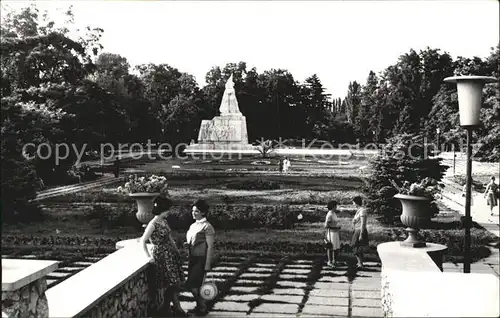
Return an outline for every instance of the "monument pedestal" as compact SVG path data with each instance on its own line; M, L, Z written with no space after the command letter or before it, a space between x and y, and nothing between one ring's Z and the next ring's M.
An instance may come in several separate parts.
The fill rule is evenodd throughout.
M256 148L248 143L248 139L246 119L239 110L238 102L235 93L232 74L226 83L226 87L219 111L221 115L217 116L210 120L202 120L198 137L198 143L189 145L184 151L187 153L192 152L198 152L206 150L215 151L253 150Z

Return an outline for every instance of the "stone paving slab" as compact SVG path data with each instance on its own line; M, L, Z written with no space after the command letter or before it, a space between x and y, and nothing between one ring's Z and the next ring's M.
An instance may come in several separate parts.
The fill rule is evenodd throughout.
M195 308L195 302L193 301L180 301L181 309L182 307L184 311L187 311Z
M278 281L278 286L284 287L287 288L302 288L306 287L306 283L305 282L301 282L285 281Z
M496 274L492 267L487 264L480 262L482 263L477 263L471 264L471 273L486 274L492 274L496 275Z
M360 276L362 277L357 276L352 283L354 285L360 284L363 285L379 285L380 287L380 277L366 277Z
M300 315L296 317L305 318L321 318L326 316L323 315L305 314L300 314ZM348 316L329 315L326 317L330 318L344 318Z
M347 266L341 266L333 268L330 267L325 265L325 266L322 267L321 271L323 272L327 272L339 274L340 273L344 273L348 270Z
M282 274L291 274L295 275L300 274L304 274L306 275L310 273L310 269L296 268L285 268L282 272Z
M318 278L318 282L327 283L348 283L348 278L345 276L324 276L319 279Z
M314 262L310 260L296 260L295 263L298 264L311 264Z
M269 274L265 273L248 273L248 272L240 275L239 277L244 279L248 279L255 280L253 279L262 280L262 278L266 278L269 277Z
M302 269L310 269L312 266L312 262L311 264L307 264L303 263L305 264L288 264L287 263L286 268L291 269L291 268Z
M232 286L230 290L231 291L233 291L245 293L252 293L256 291L257 289L257 287L250 287L236 286Z
M267 301L280 301L295 304L299 304L303 301L303 296L299 295L300 296L290 295L280 295L272 294L268 294L266 295L262 295L261 299Z
M381 291L379 290L378 292L365 290L352 290L351 295L353 298L364 299L376 299L380 300L381 298Z
M283 318L288 317L286 318L292 317L296 317L296 315L290 314L285 314L267 313L253 313L249 316L254 317L265 318L269 317L278 318L278 317Z
M244 317L248 316L243 312L238 312L222 311L210 311L207 316L204 317Z
M247 271L251 272L262 273L267 273L269 274L273 272L273 268L263 267L251 267L247 269L249 270Z
M379 293L381 288L380 284L378 285L366 285L352 284L352 290L358 290L371 291Z
M351 317L383 317L383 312L381 308L382 307L353 307L352 309L352 313Z
M239 266L242 264L239 262L219 262L215 268L214 266L214 269L219 268L236 268L235 271L239 269Z
M276 267L276 264L264 263L254 263L253 266L260 267Z
M381 305L381 300L379 299L365 299L353 298L352 301L352 306L355 307L380 307Z
M87 267L61 267L63 268L59 268L58 271L60 271L75 272L80 271L86 268Z
M309 297L313 296L320 297L348 297L348 288L346 288L342 290L340 289L314 289L310 291L309 296Z
M287 280L301 280L299 281L307 280L308 275L302 275L284 274L280 274L280 279Z
M328 290L332 289L336 290L337 289L347 289L349 288L349 284L347 283L343 283L329 282L325 283L321 282L317 282L314 284L314 288L317 289L324 289Z
M349 299L346 297L341 297L343 298L337 297L325 297L309 296L308 300L306 304L310 305L314 305L335 306L348 306L349 304Z
M224 301L229 301L244 302L248 302L252 300L257 299L261 296L257 294L244 294L242 295L227 295L224 297Z
M209 277L232 277L234 273L228 272L211 271L206 274L208 278Z
M224 272L234 272L238 271L238 268L236 267L229 267L221 266L217 266L212 269L217 271ZM187 265L186 268L187 270Z
M243 312L247 312L250 308L247 303L238 302L230 301L219 301L214 305L213 310L216 311L224 311Z
M335 315L348 317L348 307L346 306L321 306L306 304L301 312L306 315L315 315L326 316Z
M273 291L274 294L279 295L304 295L305 291L303 289L299 288L274 288Z
M66 277L70 275L72 275L72 273L65 272L61 272L55 271L57 272L52 272L48 274L47 273L47 277L53 277L62 278Z
M267 303L263 303L258 306L254 308L252 314L253 312L258 313L272 313L291 314L296 314L298 311L298 305L296 304L287 304Z
M89 262L80 261L72 263L72 265L80 266L83 267L87 267L94 264L93 262Z

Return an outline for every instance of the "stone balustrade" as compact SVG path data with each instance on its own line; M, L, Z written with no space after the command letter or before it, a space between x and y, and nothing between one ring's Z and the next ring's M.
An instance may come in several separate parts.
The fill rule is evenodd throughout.
M46 275L58 268L58 261L52 261L33 260L17 259L2 259L2 317L39 317L44 318L49 316L47 301L45 293L47 289Z
M381 298L384 317L500 317L500 281L496 275L472 273L467 274L461 273L443 273L442 268L442 262L443 254L446 249L443 245L427 243L428 247L420 248L402 247L399 242L389 242L378 245L377 250L382 262L381 285Z
M163 305L162 292L155 287L155 275L154 268L148 261L137 243L118 250L59 284L46 291L51 317L147 317L157 311Z

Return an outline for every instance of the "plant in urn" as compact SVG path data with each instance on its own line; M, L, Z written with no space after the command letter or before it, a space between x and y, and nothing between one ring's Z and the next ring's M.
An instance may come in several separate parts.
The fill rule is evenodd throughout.
M402 207L402 213L400 217L402 223L407 226L406 230L408 234L407 239L400 244L404 246L419 247L425 247L426 243L419 240L418 237L418 233L419 229L428 225L432 217L438 210L434 200L439 198L441 191L444 186L442 183L438 183L434 178L425 178L417 183L413 183L405 182L402 187L398 187L393 181L393 185L398 189L399 193L393 197L400 200Z
M118 188L119 192L126 194L136 200L138 209L136 216L139 221L140 222L145 225L155 216L152 214L153 202L154 198L160 195L168 195L168 188L167 179L163 176L152 175L148 177L137 177L137 175L131 175L126 183Z

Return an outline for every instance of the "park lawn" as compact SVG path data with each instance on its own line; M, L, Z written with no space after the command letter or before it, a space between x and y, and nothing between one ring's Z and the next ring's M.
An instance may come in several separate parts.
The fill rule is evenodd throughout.
M268 176L220 172L185 172L180 175L171 174L169 178L170 192L176 210L182 214L189 211L190 205L195 199L206 198L213 207L225 209L238 218L237 213L245 213L243 206L253 206L258 215L262 208L286 205L294 214L301 213L305 217L290 229L255 228L237 229L217 228L217 248L220 253L259 253L284 255L289 254L305 256L323 254L322 239L323 235L322 222L326 213L326 203L334 198L341 204L339 216L342 226L340 235L343 245L342 254L347 255L351 253L349 246L353 230L351 222L355 207L351 205L351 198L358 193L363 183L355 166L367 163L359 160L349 164L348 175L320 176L299 175L294 173ZM41 253L48 256L67 252L74 257L95 253L113 252L116 241L139 237L143 232L135 219L136 203L130 198L118 195L115 191L120 182L101 188L95 188L42 201L43 209L42 220L30 223L2 224L2 252ZM431 227L420 232L427 242L444 244L449 247L444 261L460 262L462 258L463 231L458 229L459 216L435 219ZM406 236L403 224L387 225L382 223L373 215L368 222L370 246L367 250L368 259L378 261L376 246L383 242L404 240ZM472 259L476 261L490 255L488 244L497 242L497 238L477 225L472 231ZM235 189L227 185L237 185L240 180L273 182L279 185L279 189ZM171 168L174 161L164 160L146 163L138 168L150 170ZM179 244L184 240L185 230L174 231L174 236ZM322 164L330 167L330 163L319 164L303 159L304 170L309 163L323 169ZM228 162L205 162L207 170ZM239 165L250 165L255 158L247 158ZM193 161L192 165L199 165L201 161ZM297 159L295 169L300 164ZM228 213L219 215L227 217Z

